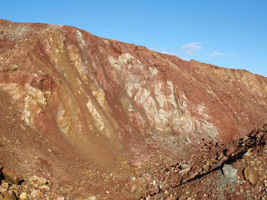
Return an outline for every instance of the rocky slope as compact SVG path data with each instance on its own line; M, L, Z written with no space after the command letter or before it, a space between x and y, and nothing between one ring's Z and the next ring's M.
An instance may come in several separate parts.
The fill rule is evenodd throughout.
M138 199L148 197L159 199L167 198L165 191L171 191L187 182L221 167L226 162L245 153L250 148L264 147L266 130L267 104L267 78L241 70L228 69L193 61L188 62L173 56L159 53L140 46L97 37L75 27L39 24L15 23L0 19L0 129L1 163L13 170L21 177L26 179L34 175L45 177L58 185L68 186L67 192L70 198L123 199ZM175 192L171 195L176 198L182 194Z

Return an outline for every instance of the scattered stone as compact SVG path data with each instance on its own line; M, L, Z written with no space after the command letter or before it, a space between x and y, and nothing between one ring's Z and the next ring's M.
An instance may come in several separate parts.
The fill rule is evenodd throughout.
M251 157L252 153L252 148L248 149L248 150L244 155L244 156Z
M257 184L258 180L258 176L254 169L247 167L243 170L243 173L245 180L249 182L249 183L253 185Z
M19 197L21 200L25 200L28 199L27 193L26 192L22 192Z
M17 200L16 194L12 191L10 191L2 193L4 194L4 200Z
M16 197L20 195L19 194L18 190L11 190L15 193Z
M38 177L38 184L41 185L45 185L47 181L44 177Z
M15 71L19 69L17 68L19 68L17 64L15 64L11 66L10 69L11 71Z
M170 194L169 193L168 190L165 190L164 193L166 195Z
M12 171L6 168L4 168L3 167L2 172L6 180L7 181L13 184L18 184L19 182L19 177Z
M87 200L96 200L98 199L94 196L91 196L86 199Z
M5 192L7 189L1 186L0 187L0 193Z
M9 187L9 186L8 182L2 182L1 186L6 189L10 188Z
M237 169L233 168L231 165L225 164L222 168L222 170L225 177L226 175L226 178L237 178Z
M36 183L37 183L37 176L34 176L29 178L29 183L33 185Z
M37 196L38 190L35 190L35 189L31 192L31 196L34 198L38 197Z
M32 177L30 177L29 180L30 184L31 184L37 187L37 186L41 186L46 184L47 182L47 181L44 177L40 177L34 176Z
M58 197L57 196L57 200L62 200L66 199L62 196Z
M40 186L39 189L42 190L49 191L50 189L50 187L46 185L42 185L44 186Z
M12 190L17 190L18 189L18 185L14 185L16 184L12 185L11 185L9 189Z

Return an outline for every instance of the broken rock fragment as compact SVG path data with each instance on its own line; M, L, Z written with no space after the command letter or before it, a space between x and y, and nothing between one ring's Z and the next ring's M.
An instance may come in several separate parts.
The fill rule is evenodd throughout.
M247 167L246 167L243 172L243 173L245 180L246 180L251 184L253 185L257 184L258 180L258 176L255 170L251 168Z
M19 182L19 178L17 174L16 174L12 171L6 168L3 168L2 172L4 177L5 177L6 181L7 181L13 184L18 184Z

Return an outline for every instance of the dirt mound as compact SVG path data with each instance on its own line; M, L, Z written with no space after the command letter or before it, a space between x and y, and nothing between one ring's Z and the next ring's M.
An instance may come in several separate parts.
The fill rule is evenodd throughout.
M187 62L174 56L158 53L144 47L98 37L74 27L42 24L16 23L0 19L0 144L1 162L20 176L26 179L35 175L44 177L59 185L70 185L72 189L68 192L74 198L80 196L84 198L92 196L98 199L136 199L151 196L155 198L165 198L164 191L169 191L187 182L221 167L228 160L264 143L264 131L259 131L267 122L267 78L244 71L223 68L194 61ZM173 197L179 197L179 193L173 193Z

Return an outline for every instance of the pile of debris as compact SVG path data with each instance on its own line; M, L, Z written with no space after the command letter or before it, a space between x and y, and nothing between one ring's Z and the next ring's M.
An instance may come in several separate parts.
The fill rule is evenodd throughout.
M66 192L64 193L60 187L56 189L53 187L51 182L42 177L39 177L35 176L31 177L27 180L20 179L18 175L9 169L4 167L0 164L0 176L1 180L0 191L0 200L18 200L16 199L25 200L38 199L47 200L51 199L62 200L69 199L67 196Z

